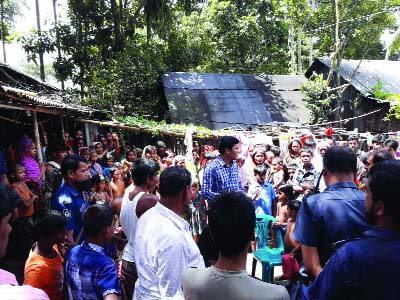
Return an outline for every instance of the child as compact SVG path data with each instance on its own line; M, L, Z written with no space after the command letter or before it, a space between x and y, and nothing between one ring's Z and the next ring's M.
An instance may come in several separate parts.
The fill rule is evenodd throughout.
M276 197L275 192L272 185L265 181L267 170L265 165L261 164L254 167L254 176L256 180L249 186L248 194L247 195L254 201L255 211L256 214L263 214L272 215L272 200Z
M103 158L103 176L107 177L110 181L111 180L110 171L110 167L111 169L114 165L114 158L111 154L107 153Z
M114 231L112 224L113 220L113 211L109 206L96 204L91 206L84 212L82 220L83 227L87 235L87 240L71 249L66 258L66 265L65 269L66 277L66 281L68 289L69 299L118 299L121 292L116 267L114 262L105 249L105 247L110 241Z
M125 190L125 184L123 180L122 171L118 168L110 168L110 176L111 180L110 185L112 193L112 197L113 199L117 199L119 197L123 197Z
M95 192L93 196L94 203L101 204L109 204L112 200L112 199L109 195L105 190L105 188L106 184L104 176L100 175L97 175L92 178L92 182L96 185Z
M90 159L89 161L90 165L89 169L91 177L95 176L96 175L103 175L103 170L101 166L98 162L98 155L96 151L95 150L91 150L90 155Z
M297 200L301 201L306 197L312 194L314 189L314 182L312 181L306 180L301 183L301 186L303 190L303 193L298 196L297 199Z
M274 157L272 161L272 170L271 177L273 186L275 190L281 185L284 183L284 179L285 175L283 168L284 163L282 158L278 157Z
M24 278L24 285L30 285L34 287L45 291L51 300L61 300L65 298L65 294L63 286L63 259L58 247L65 239L65 227L67 223L67 219L61 212L54 210L49 210L45 211L40 211L35 213L31 220L31 230L32 238L35 243L32 248L25 265Z
M79 154L81 154L79 155L85 159L85 160L89 162L90 158L90 149L86 147L82 147Z
M46 170L46 167L43 163L40 167L36 159L37 151L36 147L36 143L30 139L26 138L21 141L19 152L19 163L25 167L25 180L29 187L39 196L41 192L42 186L42 178Z
M294 195L293 191L293 187L290 185L283 185L278 188L278 199L276 216L276 220L278 220L272 225L275 227L285 227L287 224L288 218L287 205L290 200L293 200Z
M288 203L288 210L287 208L289 218L288 220L286 233L284 239L284 251L285 253L282 257L282 264L283 274L281 279L290 279L299 272L299 263L301 260L301 251L300 244L293 238L293 234L296 222L298 212L301 206L301 202L297 200L293 200Z
M16 192L22 200L20 204L18 205L19 217L31 217L34 212L34 203L39 197L31 191L25 182L26 177L25 176L25 167L17 163L12 168L10 176L11 177L12 187Z

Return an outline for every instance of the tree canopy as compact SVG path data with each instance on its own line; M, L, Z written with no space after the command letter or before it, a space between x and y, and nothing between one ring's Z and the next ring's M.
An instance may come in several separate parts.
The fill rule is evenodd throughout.
M80 89L79 102L108 110L113 114L148 116L154 119L164 119L165 107L160 76L165 71L182 71L267 74L302 73L316 56L331 54L335 48L335 1L254 0L209 1L199 0L68 0L69 23L59 24L48 32L42 32L39 44L34 36L23 37L23 44L30 58L34 59L39 51L48 52L59 50L61 54L53 65L58 80L72 80ZM336 0L339 8L339 39L343 46L341 57L356 59L383 59L385 55L380 39L382 32L389 28L395 29L394 10L400 6L400 0Z

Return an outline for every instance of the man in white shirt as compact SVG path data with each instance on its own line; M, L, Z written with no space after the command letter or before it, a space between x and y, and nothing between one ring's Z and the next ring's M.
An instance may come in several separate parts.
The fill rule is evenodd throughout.
M205 269L190 269L186 271L182 280L184 295L186 300L245 300L249 299L256 300L290 300L288 293L284 287L262 282L249 276L246 270L246 263L248 251L251 242L254 237L254 231L256 218L253 205L250 199L242 193L233 191L223 191L217 198L214 204L210 207L209 214L209 224L211 235L219 252L219 256L215 265Z
M160 200L155 206L144 213L138 220L134 246L134 255L138 276L133 299L138 300L178 299L183 300L183 293L181 287L181 282L184 271L189 268L204 268L204 261L189 231L189 224L180 217L183 211L188 205L191 199L191 175L188 170L178 167L169 167L161 173L159 186Z

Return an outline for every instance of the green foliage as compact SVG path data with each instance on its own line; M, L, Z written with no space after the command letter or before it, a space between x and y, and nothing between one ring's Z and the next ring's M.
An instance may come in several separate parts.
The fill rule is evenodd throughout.
M308 109L310 109L311 113L311 124L328 121L329 116L331 112L333 102L336 98L336 95L331 92L327 80L323 80L323 74L318 75L314 72L312 76L307 80L306 80L301 88L301 90L304 96L303 101Z
M232 134L232 130L211 130L202 126L195 126L192 124L182 124L184 123L176 124L168 124L164 121L159 122L151 120L146 119L141 117L117 117L117 120L123 123L136 128L148 131L154 136L157 136L161 134L172 134L185 135L188 130L192 130L195 135L199 138L219 137Z
M212 0L202 9L201 13L195 12L188 16L183 16L177 11L175 24L169 44L170 49L172 70L181 71L189 71L236 73L259 73L282 74L287 73L287 53L284 49L287 43L286 36L286 28L283 22L268 19L274 9L269 1L222 1ZM182 57L181 52L185 53Z
M165 71L182 71L267 74L286 74L295 67L292 60L296 52L298 36L302 55L296 63L310 63L309 54L319 55L330 54L334 46L334 18L333 1L314 1L316 7L312 7L309 0L233 0L229 1L209 0L146 0L140 1L68 0L69 21L38 37L33 33L21 39L30 59L35 60L38 52L54 52L56 45L60 45L61 56L53 64L58 80L72 80L80 89L80 94L71 93L70 100L110 111L114 116L125 115L147 116L152 119L164 119L163 94L160 76ZM342 57L371 59L382 58L383 50L379 40L384 29L393 27L395 20L390 8L400 4L400 0L340 0L340 39L347 41ZM327 119L335 103L335 97L322 77L315 76L303 86L307 105L313 113L312 123ZM313 49L308 45L312 40ZM288 43L292 48L288 52Z
M400 119L400 94L396 94L390 93L384 90L383 82L380 80L378 80L378 84L374 85L371 91L375 98L381 100L382 103L389 103L390 107L388 114L385 116L385 120L387 121L393 116L398 119Z
M37 30L32 30L26 35L21 36L18 40L21 43L24 50L27 54L27 58L28 62L33 61L37 66L38 64L37 60L39 53L49 53L55 51L55 43L54 39L49 32L42 32L39 34Z

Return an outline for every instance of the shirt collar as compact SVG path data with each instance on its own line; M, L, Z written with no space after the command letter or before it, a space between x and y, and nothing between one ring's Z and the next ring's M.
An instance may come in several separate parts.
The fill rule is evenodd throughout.
M85 249L90 249L104 255L107 255L107 253L103 247L96 244L90 243L85 241L83 242L82 243L82 247L87 248Z
M400 241L400 232L385 228L381 227L375 227L365 232L364 233L364 237L374 237L387 239Z
M301 169L299 169L305 173L310 172L314 172L315 169L312 163L311 166L309 170L307 170L304 168L304 164L302 162L301 167Z
M161 214L173 222L178 228L186 230L189 230L189 223L187 222L182 218L174 212L163 205L159 202L157 202L156 206L158 210L159 210Z
M353 182L337 182L339 183L335 183L327 187L325 190L332 190L342 188L352 188L357 189L357 187L355 183Z
M224 167L228 167L224 161L222 159L220 155L215 159L216 163L217 163L222 166ZM232 160L230 166L231 167L235 164L236 164L235 160Z
M64 192L65 191L71 194L75 197L77 197L80 193L72 187L70 186L66 183L65 182L64 180L63 183L62 182L64 188Z

